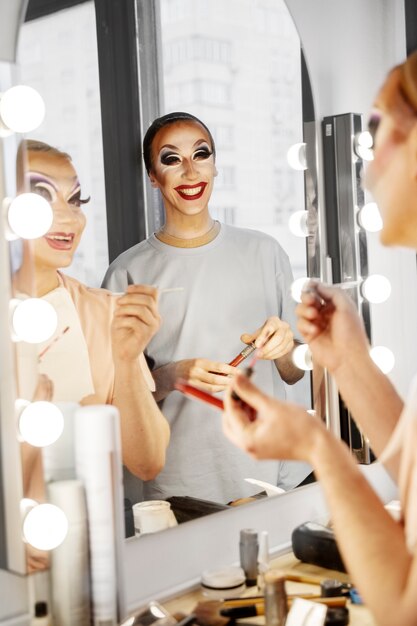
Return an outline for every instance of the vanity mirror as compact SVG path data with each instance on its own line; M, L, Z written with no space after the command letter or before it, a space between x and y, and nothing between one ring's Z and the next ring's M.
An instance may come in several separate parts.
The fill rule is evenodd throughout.
M381 3L377 0L369 3L353 2L347 7L328 1L306 3L302 0L288 0L301 33L316 92L319 118L327 114L349 110L365 111L382 74L403 55L402 40L399 31L403 23L398 3ZM276 527L278 497L215 515L208 519L196 520L165 533L126 542L123 558L125 567L124 583L128 607L138 607L148 595L163 593L197 579L202 567L232 562L238 553L234 548L238 529L250 523L257 527ZM395 312L389 320L382 313L380 327L386 335L389 328L398 350L410 365L413 359L414 334L411 341L408 325L395 326ZM411 272L409 260L396 255L398 288L403 290L396 299L397 307L407 293L408 313L414 311L407 279L415 280L415 261ZM279 512L280 524L286 517L286 510L290 510L295 499L299 498L301 503L308 502L315 489L313 485L284 496L286 505ZM409 373L406 366L406 375L398 374L401 389L408 383ZM322 511L320 502L315 510L312 504L312 513L319 515ZM201 557L203 545L207 558L203 565ZM368 38L374 42L371 53L367 46ZM349 46L351 55L348 61L344 51ZM181 574L176 569L176 563L181 563ZM353 68L361 67L360 76ZM274 536L272 547L279 542ZM356 46L352 48L351 43L354 38ZM187 545L186 554L181 546ZM358 27L361 34L358 38Z
M140 49L141 106L138 111L144 126L159 113L174 109L183 109L202 117L209 125L215 137L219 172L212 201L214 217L227 223L263 231L275 237L288 253L295 278L307 275L306 238L294 236L288 229L289 216L304 208L304 171L290 168L286 158L288 148L308 135L310 191L317 206L314 160L315 144L312 100L308 96L309 80L301 55L300 40L284 2L268 2L253 0L224 7L220 2L135 2L139 30L148 24L146 43L159 59L157 84L149 78L149 66L145 67L150 51ZM124 196L116 202L109 202L115 178L107 163L117 149L109 145L107 120L109 104L104 94L102 29L111 30L118 21L109 19L109 11L116 10L111 3L76 2L59 11L59 3L47 4L31 1L28 6L27 20L21 29L19 55L22 82L36 87L45 98L47 113L44 124L30 136L57 146L71 154L82 182L83 195L93 197L86 207L87 227L74 262L67 272L89 285L99 286L110 258L117 252L117 238L113 226L119 212L126 214L138 202L145 205L144 218L149 228L158 226L158 201L147 187L143 198ZM288 490L296 486L310 473L307 465L294 463L284 466L281 486ZM287 394L311 408L310 375L308 371L301 382L287 389ZM133 164L136 178L142 176L139 160L130 159L131 152L126 145L119 162L127 169ZM132 503L141 498L136 485L127 491ZM250 495L259 489L243 483L241 495ZM313 131L303 124L303 90L304 94L304 112ZM101 141L101 122L103 118L104 152ZM79 26L75 31L67 27L74 22ZM98 31L98 54L94 32ZM149 41L150 32L155 33L154 41ZM200 493L201 500L208 499L207 494ZM118 126L123 127L119 115Z

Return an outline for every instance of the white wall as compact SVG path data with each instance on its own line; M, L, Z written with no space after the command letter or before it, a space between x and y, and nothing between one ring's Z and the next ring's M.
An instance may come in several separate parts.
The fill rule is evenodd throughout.
M317 118L350 112L363 114L364 124L377 91L389 69L405 58L404 0L285 0L296 22L304 49L312 83ZM372 345L384 345L390 348L396 357L396 365L390 376L400 393L405 395L416 367L415 356L417 352L417 279L415 251L383 248L379 243L378 235L370 235L368 249L370 273L382 273L388 277L392 286L392 295L387 303L371 306Z

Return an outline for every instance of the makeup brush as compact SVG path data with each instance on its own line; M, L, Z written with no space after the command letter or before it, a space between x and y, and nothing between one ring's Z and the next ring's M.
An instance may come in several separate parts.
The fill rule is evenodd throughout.
M224 626L231 620L250 617L261 616L265 614L265 606L263 597L260 597L260 601L247 605L243 597L240 606L233 606L227 605L231 600L220 601L216 600L199 602L193 610L193 614L196 615L197 621L200 626ZM347 600L346 596L340 597L336 597L324 598L320 596L315 596L307 593L293 594L288 596L288 603L289 608L295 598L304 598L331 607L342 607L346 606Z
M68 326L66 327L65 327L63 331L53 339L51 343L49 344L39 353L38 358L38 362L40 363L45 354L49 351L54 344L69 331L70 327Z
M231 366L237 366L244 360L253 353L256 349L255 343L251 343L244 348L233 360L229 362L230 367Z
M235 358L231 360L228 364L230 366L236 367L256 350L256 347L254 343L251 343L244 348ZM209 371L210 373L222 376L228 376L221 372Z
M160 296L163 294L184 291L184 287L174 287L170 288L166 288L158 289L158 296ZM127 292L113 292L113 295L121 297L122 296L126 295Z
M265 607L264 603L255 603L257 604L233 607L227 607L219 610L222 617L228 617L233 620L250 617L265 615ZM324 598L320 596L315 596L307 595L307 599L327 606L336 607L342 607L346 605L347 597L340 597ZM297 598L305 598L305 594L297 594L293 596L288 596L288 606L291 607L293 600Z
M232 390L231 397L236 401L240 402L242 408L245 410L250 421L256 421L256 411L249 405L242 400L234 390ZM259 349L260 348L256 349L252 358L248 366L244 369L244 373L247 378L251 378L253 374L255 365L259 357Z

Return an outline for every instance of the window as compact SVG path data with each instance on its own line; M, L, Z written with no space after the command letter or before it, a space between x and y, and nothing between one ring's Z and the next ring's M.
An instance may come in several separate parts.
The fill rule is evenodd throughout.
M100 100L94 2L86 2L26 23L21 28L18 53L21 81L37 89L44 99L46 106L46 115L44 124L29 136L44 141L71 154L81 181L84 196L91 195L91 201L86 206L87 226L71 267L66 272L90 286L99 286L108 266L107 225L105 199ZM69 30L68 23L77 24L77 28Z

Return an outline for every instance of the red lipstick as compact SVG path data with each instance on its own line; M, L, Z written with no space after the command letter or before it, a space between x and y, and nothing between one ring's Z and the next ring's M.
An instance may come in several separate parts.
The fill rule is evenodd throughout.
M50 247L57 250L62 250L66 251L71 250L75 236L75 234L73 233L55 232L51 232L44 236L44 237Z
M181 185L174 188L181 197L185 200L193 201L199 199L203 194L207 185L205 182L201 182L194 185ZM195 190L195 193L192 191Z

